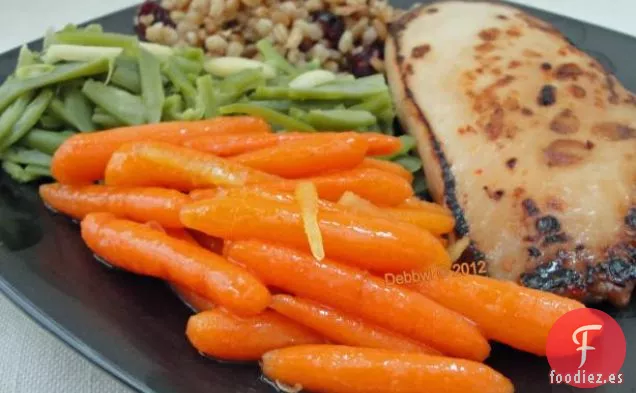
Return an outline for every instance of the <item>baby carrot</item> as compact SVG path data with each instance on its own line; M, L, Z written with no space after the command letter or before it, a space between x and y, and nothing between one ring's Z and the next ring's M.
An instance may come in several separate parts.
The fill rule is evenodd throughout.
M383 206L395 206L414 194L411 184L404 179L391 173L372 168L355 168L350 170L306 178L305 180L313 182L316 187L321 198L331 201L337 201L347 191L353 192L373 203ZM286 191L293 191L295 184L290 182L275 182L262 185L261 187Z
M421 210L433 212L437 212L441 214L452 215L452 213L449 209L444 206L431 202L423 200L415 196L408 198L396 207L400 208L404 208L416 210Z
M79 184L86 184L103 178L105 168L112 154L124 144L136 141L160 141L179 144L188 139L198 136L209 134L227 134L262 133L271 132L269 125L262 119L251 117L219 117L213 119L191 122L169 122L121 128L92 133L83 133L75 135L64 142L56 152L53 158L51 169L54 178L62 183Z
M346 192L340 199L338 204L349 208L355 211L364 212L381 217L393 219L412 224L428 231L436 235L446 234L453 230L455 223L453 217L436 211L429 211L421 209L395 208L388 207L382 208L376 206L370 202L350 192Z
M384 171L390 173L394 174L403 178L410 183L414 182L413 181L413 175L401 165L390 161L383 160L371 158L365 158L359 167L362 168L372 168Z
M64 185L55 183L42 185L39 190L41 197L46 204L54 209L77 219L83 219L88 213L99 212L109 212L119 217L141 222L156 221L163 227L174 228L183 227L178 216L182 206L190 202L189 197L175 190L159 188L142 188L114 187L99 185L86 185L82 186Z
M185 287L172 284L171 287L180 299L188 306L196 312L200 312L214 309L215 305L212 301L207 298L200 295L192 291Z
M190 229L188 232L195 240L199 245L208 250L218 254L222 254L223 245L224 243L222 239L208 235L202 232Z
M528 288L509 282L505 282L482 276L449 274L441 276L434 280L427 280L414 284L414 288L440 304L464 315L474 321L488 338L507 344L511 346L544 357L548 332L559 317L572 310L584 307L582 303L550 293Z
M263 354L271 350L298 345L323 343L324 341L318 334L275 312L267 310L260 314L248 317L240 317L232 314L222 309L217 308L190 317L186 330L186 335L194 347L203 354L220 359L244 361L260 359Z
M399 272L412 269L420 269L430 266L450 267L450 259L445 249L433 235L414 226L381 218L334 211L320 210L318 214L318 224L322 235L325 253L327 257L337 258L357 266L377 272ZM305 250L310 250L299 206L295 204L285 203L249 195L235 197L220 195L215 198L200 201L184 206L180 215L182 223L187 227L202 231L210 235L229 240L236 240L254 238L280 243Z
M268 379L290 386L302 386L303 390L325 393L419 393L424 392L465 393L511 393L515 390L508 379L486 365L472 361L417 353L404 353L381 349L328 345L304 345L271 351L263 355L262 366L263 373Z
M158 142L138 142L122 146L114 153L106 169L105 182L110 185L125 186L160 186L187 191L198 188L203 188L218 185L233 185L238 186L258 182L283 180L281 178L261 172L213 155L174 145Z
M269 305L271 298L269 292L260 281L243 269L229 263L223 258L200 247L172 237L146 225L119 219L109 213L91 213L85 217L81 224L82 237L91 250L111 264L134 273L163 279L194 291L207 298L240 314L254 314L260 312Z
M266 285L275 287L295 295L313 300L359 317L365 320L429 345L447 355L482 361L488 356L491 348L476 326L463 316L440 305L420 294L407 288L390 284L374 276L363 270L341 264L327 259L317 261L308 254L288 248L256 241L235 241L226 247L225 254L229 260L245 267L259 277Z
M332 140L319 141L312 143L308 143L303 140L285 143L279 145L231 157L233 161L249 167L286 178L298 178L322 174L335 171L351 169L359 165L364 159L368 146L367 142L360 138L353 137L349 138L332 138Z
M440 354L438 351L423 344L369 323L365 321L309 300L287 295L274 295L270 307L281 314L319 333L331 342L346 345L374 348L382 348L405 352L419 352L433 354Z
M363 133L349 132L345 133L325 132L314 134L290 132L275 134L256 134L234 135L208 135L196 137L184 142L184 145L194 149L211 153L220 156L231 156L292 142L304 142L308 144L333 141L333 139L354 137L366 141L368 145L367 155L373 156L378 155L388 155L396 153L401 147L401 142L398 138L377 133Z

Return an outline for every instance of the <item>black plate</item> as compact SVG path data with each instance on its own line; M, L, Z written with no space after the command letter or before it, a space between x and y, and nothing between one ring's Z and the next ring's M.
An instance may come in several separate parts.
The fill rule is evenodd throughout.
M261 382L257 366L218 363L201 357L185 340L184 329L189 312L162 283L110 270L97 263L81 241L77 225L65 218L51 214L41 205L34 186L18 186L0 175L0 244L0 285L0 289L35 320L92 361L139 391L160 393L183 392L191 393L270 392L272 388ZM636 40L627 36L553 14L528 10L559 28L578 46L596 56L632 90L636 92L636 73L633 69ZM549 369L546 360L496 345L489 363L512 379L518 393L570 392L578 389L549 385L548 376ZM626 362L623 368L626 383L592 390L598 392L636 392L636 353L628 348ZM616 317L624 330L629 347L636 342L636 301L625 310L606 310ZM106 30L130 33L134 9L128 9L97 20ZM17 56L17 49L0 56L0 81L12 72ZM399 5L406 5L409 1L395 1Z

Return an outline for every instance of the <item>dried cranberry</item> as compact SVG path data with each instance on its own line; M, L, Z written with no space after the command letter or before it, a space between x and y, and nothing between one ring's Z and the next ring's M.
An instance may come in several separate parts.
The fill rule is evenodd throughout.
M154 16L153 17L153 23L160 22L167 26L175 27L174 21L170 18L169 13L166 9L160 6L158 2L150 0L146 0L139 8L137 12L137 21L135 25L135 30L138 36L144 40L147 26L144 24L139 22L139 17L150 15Z
M309 52L313 47L315 43L309 38L304 38L300 45L299 46L300 51L305 52Z
M377 73L377 71L371 64L371 59L375 58L382 59L384 58L383 47L382 43L378 42L374 42L371 46L363 48L360 52L353 54L350 58L350 64L351 72L357 77L362 77L371 75Z
M345 30L345 25L344 21L341 17L334 14L328 11L317 11L312 14L314 22L319 23L323 31L324 37L329 40L332 46L335 47L337 46L340 39Z

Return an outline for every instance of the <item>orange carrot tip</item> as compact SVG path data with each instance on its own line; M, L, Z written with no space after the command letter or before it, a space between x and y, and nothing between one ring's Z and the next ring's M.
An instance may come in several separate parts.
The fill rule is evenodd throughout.
M270 293L264 285L250 273L192 242L171 237L170 235L147 225L119 219L109 213L91 213L85 217L81 224L81 234L88 247L96 254L112 265L135 273L162 279L184 287L240 314L250 315L260 312L266 308L271 301Z
M419 393L423 391L453 393L512 393L514 388L510 381L498 372L483 364L474 361L436 356L418 353L405 353L380 349L327 345L304 345L271 351L264 355L261 364L264 375L270 380L289 386L300 386L304 390L325 393Z
M193 316L189 319L186 330L186 334L189 340L196 349L203 354L219 359L227 360L244 361L259 360L267 351L298 345L314 344L323 343L324 339L316 333L305 327L273 311L267 310L260 314L248 317L237 316L223 309L215 308Z
M187 196L175 190L160 188L120 187L113 187L101 185L85 185L81 186L65 185L55 183L40 185L40 196L47 205L56 210L77 219L83 219L87 214L95 212L109 212L119 217L126 218L140 222L155 221L163 227L174 228L182 227L179 217L179 213L183 205L187 204L191 200Z

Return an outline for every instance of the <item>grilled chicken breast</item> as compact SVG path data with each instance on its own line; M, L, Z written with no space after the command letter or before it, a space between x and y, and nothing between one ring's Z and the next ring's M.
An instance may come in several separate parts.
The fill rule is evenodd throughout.
M636 281L636 97L628 91L594 59L573 46L550 25L512 7L485 2L446 1L412 10L393 24L386 49L388 76L400 118L405 128L416 137L433 197L448 206L456 215L456 237L468 236L472 243L463 257L485 259L491 276L589 301L608 299L617 305L626 305Z

